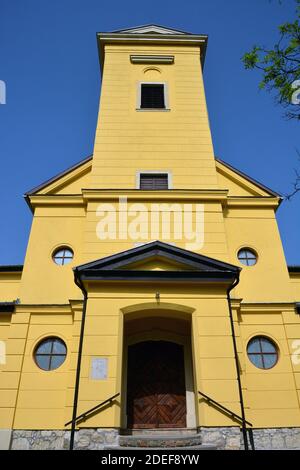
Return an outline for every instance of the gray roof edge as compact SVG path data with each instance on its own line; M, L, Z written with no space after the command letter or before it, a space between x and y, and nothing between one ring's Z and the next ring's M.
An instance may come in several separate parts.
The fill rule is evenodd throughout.
M256 185L267 192L276 197L283 198L283 196L279 193L271 189L248 175L230 164L219 158L215 158L215 160L227 167L229 169L235 172L249 181L255 185Z
M222 261L182 248L157 240L152 242L146 243L140 246L132 248L89 262L77 266L73 268L74 273L89 269L93 269L94 266L99 264L106 265L113 264L117 260L124 259L126 265L130 260L130 258L135 255L140 255L142 257L152 250L160 248L171 253L182 255L182 260L187 259L194 260L200 262L217 265L221 269L239 273L242 269L235 265Z
M183 34L194 34L189 32L177 29L174 29L174 28L156 24L152 23L149 24L139 25L132 27L125 28L117 30L110 31L109 33L122 33L126 32L126 33L132 30L135 30L140 28L155 27L164 29L176 32Z
M24 195L25 197L30 196L34 194L40 190L64 176L83 165L89 161L92 160L93 156L92 154L84 159L68 168L57 174L53 177L45 181L39 185L26 192Z

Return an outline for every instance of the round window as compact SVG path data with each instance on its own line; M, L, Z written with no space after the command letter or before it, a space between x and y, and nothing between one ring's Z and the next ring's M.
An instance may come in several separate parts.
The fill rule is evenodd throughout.
M35 361L39 368L48 371L56 369L62 365L66 358L67 350L65 343L60 339L56 337L52 337L43 340L40 342L35 350L34 355Z
M238 260L239 260L241 264L248 266L252 266L256 264L257 262L257 255L254 251L254 250L248 248L244 248L238 251Z
M72 250L68 247L61 247L54 251L54 252L52 256L53 261L58 265L63 266L61 265L65 265L69 263L73 260L74 254Z
M252 364L258 368L263 369L269 369L275 366L278 360L278 350L275 344L270 339L261 336L257 336L250 340L247 347L247 351L248 357Z

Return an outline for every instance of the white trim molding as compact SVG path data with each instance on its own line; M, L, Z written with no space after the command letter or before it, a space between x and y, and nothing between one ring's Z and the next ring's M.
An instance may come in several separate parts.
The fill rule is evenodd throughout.
M136 110L141 111L170 111L169 104L169 96L168 83L166 82L160 82L162 81L155 82L141 81L143 82L138 82L137 87L137 95ZM163 85L164 89L164 101L165 107L163 108L141 108L141 95L142 85Z

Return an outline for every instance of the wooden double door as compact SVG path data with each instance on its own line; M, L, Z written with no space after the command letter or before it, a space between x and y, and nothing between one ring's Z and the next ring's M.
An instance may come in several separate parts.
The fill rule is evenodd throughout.
M186 427L186 393L185 380L184 353L183 346L171 342L163 341L148 341L135 344L128 347L127 403L127 422L128 428L182 428Z

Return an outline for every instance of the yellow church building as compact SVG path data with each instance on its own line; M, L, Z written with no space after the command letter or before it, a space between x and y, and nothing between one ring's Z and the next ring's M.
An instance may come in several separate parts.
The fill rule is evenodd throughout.
M300 449L300 266L287 267L276 219L276 211L282 200L280 195L214 156L202 75L207 43L207 35L189 33L155 25L97 34L102 77L102 89L93 155L26 193L26 201L32 212L33 219L24 266L0 266L0 444L2 449L105 449L109 448L274 449Z

